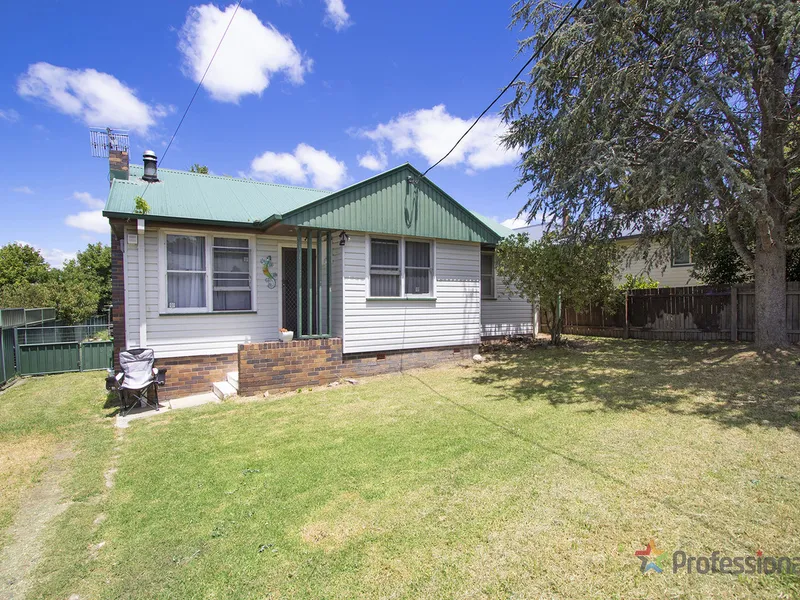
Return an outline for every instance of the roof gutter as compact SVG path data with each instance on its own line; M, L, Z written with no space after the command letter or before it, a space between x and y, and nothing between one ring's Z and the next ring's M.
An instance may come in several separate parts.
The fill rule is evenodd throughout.
M284 217L280 214L276 213L266 219L254 222L254 226L263 230L267 229L273 225L281 221Z
M134 220L143 220L159 222L193 224L223 227L259 228L261 222L247 222L225 221L164 216L156 215L147 215L132 213L123 213L111 211L103 211L102 215L107 218L112 218Z

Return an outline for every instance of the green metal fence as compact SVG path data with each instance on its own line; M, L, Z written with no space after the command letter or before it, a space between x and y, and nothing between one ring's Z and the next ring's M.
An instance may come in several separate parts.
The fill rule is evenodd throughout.
M15 376L14 334L14 329L2 329L0 333L0 387Z
M14 308L0 309L0 387L17 375L15 356L15 329L19 327L28 327L33 328L40 327L48 323L54 323L56 317L55 308L36 308L32 309Z
M109 324L105 324L17 328L15 332L16 366L18 375L38 375L79 371L98 370L112 368L113 342L109 333Z

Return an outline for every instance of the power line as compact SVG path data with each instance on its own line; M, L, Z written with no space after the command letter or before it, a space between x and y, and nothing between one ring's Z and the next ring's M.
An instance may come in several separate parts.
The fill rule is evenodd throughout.
M422 175L424 177L434 168L446 159L477 124L480 120L497 102L510 88L527 68L540 54L549 43L555 35L571 17L583 0L577 0L568 13L544 41L535 51L530 58L517 73L513 78L475 120L460 138L456 142L450 150L440 159L426 170Z
M243 0L239 0L218 44L215 49L205 70L189 102L160 160L163 162L166 157L169 150L191 107L218 52L225 38ZM147 186L140 196L143 198L150 185L149 181Z

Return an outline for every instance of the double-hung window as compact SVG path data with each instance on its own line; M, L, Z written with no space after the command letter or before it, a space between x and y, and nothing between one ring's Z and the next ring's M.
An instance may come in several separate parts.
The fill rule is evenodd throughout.
M431 276L432 272L431 263L431 245L429 242L405 241L405 293L410 295L414 294L429 295L431 288Z
M252 290L249 239L214 237L213 242L213 311L251 310Z
M495 256L493 252L483 252L481 255L481 278L480 282L482 298L495 298L495 265L494 260Z
M162 290L163 307L169 312L220 312L253 310L252 243L252 238L225 237L197 234L167 233L163 238L166 290Z
M201 310L207 306L206 297L206 236L188 235L176 235L168 234L166 238L166 255L167 305L168 309Z
M433 270L432 247L431 242L415 241L406 241L372 238L370 242L370 297L397 297L417 295L426 296L432 293Z
M370 254L371 259L370 270L370 296L386 297L400 296L401 271L400 266L400 245L398 240L371 239Z

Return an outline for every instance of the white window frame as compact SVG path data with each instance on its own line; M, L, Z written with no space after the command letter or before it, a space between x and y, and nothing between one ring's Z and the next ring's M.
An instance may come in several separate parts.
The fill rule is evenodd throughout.
M389 300L436 300L436 272L436 239L420 238L406 236L378 235L366 235L366 246L365 250L366 260L365 268L366 272L366 299ZM378 240L396 240L399 244L400 296L372 296L371 291L371 243L373 239ZM406 276L405 241L430 243L431 262L430 273L430 292L423 294L405 293Z
M212 232L199 230L179 229L159 229L158 255L159 277L159 313L164 315L173 314L218 314L257 313L257 294L258 280L257 276L256 239L255 235L224 232ZM167 235L181 235L205 237L205 264L206 306L195 308L169 308L167 300L167 251L166 247ZM222 237L248 240L251 290L251 310L213 310L213 246L215 237Z
M481 290L481 299L496 299L497 297L496 259L495 251L485 251L481 250L481 262L479 266L480 273L479 274L479 283ZM492 279L492 294L484 294L482 284L484 276L485 276L482 269L482 259L484 255L490 255L492 259L491 275Z

